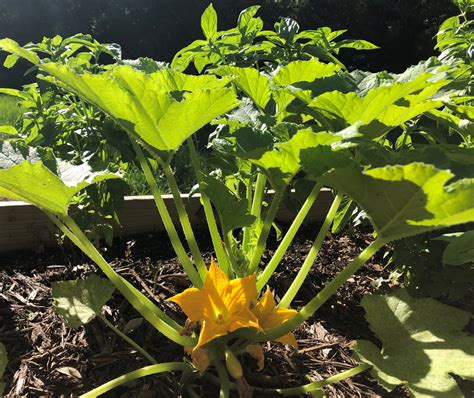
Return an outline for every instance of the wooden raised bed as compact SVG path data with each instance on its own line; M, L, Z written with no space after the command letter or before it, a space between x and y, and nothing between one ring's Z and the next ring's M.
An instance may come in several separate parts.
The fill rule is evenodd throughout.
M57 245L57 240L55 236L56 229L49 219L38 209L26 203L17 201L0 202L0 252L4 252L27 249L39 250L43 248ZM163 231L164 228L158 213L152 196L131 196L125 198L124 208L120 216L122 226L115 231L116 236L126 236L139 233ZM307 222L322 221L326 215L333 197L331 191L323 189L306 219ZM182 195L192 224L196 226L204 226L206 222L199 195L188 196ZM294 214L282 204L277 215L277 221L287 223L293 220ZM176 224L179 223L171 195L164 195L163 197L172 217Z

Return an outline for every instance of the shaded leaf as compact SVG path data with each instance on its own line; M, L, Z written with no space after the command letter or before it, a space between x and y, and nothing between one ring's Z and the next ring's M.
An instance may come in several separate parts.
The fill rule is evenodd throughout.
M249 213L249 204L246 198L240 198L228 189L224 183L211 176L203 176L202 180L201 189L209 198L215 207L218 214L225 234L226 234L234 229L251 225L256 218Z
M289 141L280 144L276 144L273 149L264 153L260 158L251 160L253 163L262 168L267 175L273 187L277 190L284 189L300 169L300 154L304 149L315 147L322 145L330 145L343 139L339 135L322 132L315 133L310 129L299 130Z
M443 253L442 259L443 263L447 264L456 265L460 265L474 262L474 231L467 231L451 239L450 242Z
M53 305L56 312L65 318L71 328L75 328L88 323L98 315L100 315L103 306L111 298L115 288L108 279L102 279L93 273L83 280L60 281L52 283L52 287Z
M357 340L355 351L359 359L374 366L371 372L386 389L390 391L400 384L405 384L412 394L417 397L462 398L464 396L450 372L468 379L474 379L474 337L462 331L472 317L469 313L441 303L431 298L414 299L404 290L398 290L386 296L365 295L361 302L366 312L366 317L372 329L383 344L382 352L371 342L364 340Z
M344 192L348 195L367 213L378 235L386 240L392 240L447 226L465 223L474 221L474 179L463 179L449 185L445 185L454 176L449 170L440 170L431 165L420 163L413 163L405 165L386 166L365 171L360 171L354 168L344 168L336 169L319 178L315 179Z

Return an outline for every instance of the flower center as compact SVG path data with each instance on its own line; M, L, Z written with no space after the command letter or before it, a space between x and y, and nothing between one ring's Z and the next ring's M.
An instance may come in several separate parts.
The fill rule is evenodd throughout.
M217 313L216 322L217 324L221 324L225 323L224 315L221 313Z

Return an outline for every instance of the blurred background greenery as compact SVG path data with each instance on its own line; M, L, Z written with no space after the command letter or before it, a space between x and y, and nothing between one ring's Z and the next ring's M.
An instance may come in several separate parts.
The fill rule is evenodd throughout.
M57 34L67 37L77 33L89 33L102 43L118 42L123 48L123 57L133 59L141 55L169 62L176 52L193 40L202 37L200 29L200 16L210 0L0 0L0 37L10 37L22 44L41 41L43 36L53 37ZM257 4L263 5L259 14L267 24L276 22L281 15L295 18L304 30L328 25L333 29L348 29L348 37L366 39L380 46L380 50L368 52L349 52L340 54L342 61L351 69L402 71L407 67L434 54L434 35L441 22L449 16L456 14L456 8L450 0L213 0L219 17L219 28L224 29L234 26L240 11L250 5ZM19 87L23 84L34 80L33 76L23 76L26 68L0 69L0 87ZM2 54L0 58L1 63L6 55Z

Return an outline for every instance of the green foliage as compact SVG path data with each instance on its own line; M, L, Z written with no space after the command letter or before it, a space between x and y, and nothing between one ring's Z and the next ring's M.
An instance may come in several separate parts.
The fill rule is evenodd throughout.
M449 243L443 253L442 260L445 264L456 265L460 265L465 264L470 262L474 262L474 231L469 231L449 236L445 236Z
M2 95L0 90L0 126L6 126L13 125L20 116L21 112L18 106L18 99L7 95Z
M471 255L472 237L472 231L441 235L425 234L408 238L395 242L390 259L392 267L395 267L395 273L407 288L410 294L415 297L449 297L453 300L461 300L468 293L470 284L474 283L474 274L471 269L472 259Z
M75 194L80 190L91 184L110 178L118 178L113 174L95 173L91 170L81 166L75 166L65 165L61 174L62 180L45 167L41 161L32 164L26 160L23 162L10 168L0 170L0 196L6 198L13 200L22 200L35 205L41 209L57 214L66 215L68 208Z
M474 222L474 168L471 124L473 113L467 85L472 72L463 59L453 60L430 58L400 73L348 71L338 58L340 49L375 49L366 41L340 39L345 31L326 28L302 31L295 20L281 17L272 30L264 30L263 20L257 16L258 5L241 12L235 28L219 32L216 12L211 4L202 15L201 26L205 39L195 41L177 53L171 65L147 59L121 61L119 47L102 45L86 35L72 37L73 54L60 36L22 47L10 39L0 40L0 47L13 55L5 62L10 68L19 56L31 62L41 73L38 84L6 93L20 98L20 106L31 110L14 125L2 130L11 138L1 146L0 196L25 200L44 210L66 236L81 248L100 268L145 319L172 340L184 346L196 346L196 337L182 335L180 326L112 269L83 233L90 221L77 224L67 213L70 203L87 204L88 209L107 209L104 213L114 212L102 198L110 193L117 176L142 174L135 181L149 187L173 248L193 285L193 295L207 291L213 303L222 301L207 283L207 271L171 166L183 169L182 145L186 140L190 163L199 182L194 190L199 192L220 269L230 280L223 285L249 283L248 290L262 290L275 271L323 186L333 189L336 197L311 247L311 251L275 312L292 314L290 318L262 332L252 327L238 328L229 335L221 333L203 346L223 381L226 376L221 363L230 339L237 338L242 345L280 339L312 316L362 265L387 243L393 252L392 262L408 271L404 280L409 289L450 294L468 280L471 233L430 242L437 246L426 257L425 245L410 240L449 226L458 232L463 224ZM437 343L433 337L444 333L447 340L460 335L465 316L461 311L451 314L453 327L444 329L430 321L447 312L429 301L414 301L401 292L382 298L365 299L369 320L392 356L394 372L400 372L401 357L413 351L413 371L399 379L375 371L389 387L407 381L410 389L425 388L422 380L408 379L425 371L430 382L451 372L470 377L464 365L442 364L437 351L420 343ZM367 216L375 230L375 239L298 312L287 309L303 283L330 228L336 231ZM275 216L286 192L293 188L306 193L289 228L268 264L262 260L268 237L275 223ZM161 197L165 181L174 198L186 248ZM369 344L359 341L360 354L380 367L381 353ZM411 339L412 321L420 325L425 342ZM107 224L96 220L93 227L111 236ZM113 58L112 65L99 62L101 53ZM447 381L440 391L458 392ZM435 277L427 283L426 271L431 265ZM372 317L371 302L383 308ZM456 347L447 343L441 348L450 354ZM192 63L199 75L184 73ZM467 354L454 353L459 361L467 361ZM276 192L268 203L266 193L270 188ZM248 322L248 307L239 322ZM388 341L394 334L404 343ZM383 306L396 309L395 317ZM459 347L468 353L464 339ZM87 320L98 312L86 312ZM434 365L428 370L427 357ZM100 142L100 150L90 150ZM411 317L398 313L398 307ZM438 286L444 277L443 290Z
M378 236L387 240L391 240L420 233L437 228L469 222L474 216L474 208L471 200L474 193L474 179L464 179L446 186L447 181L454 177L449 171L439 170L432 166L421 163L412 163L402 166L389 166L371 169L364 172L345 168L337 169L328 173L318 180L344 192L356 201L371 219ZM449 203L449 208L442 204Z
M355 350L359 359L373 366L371 372L384 387L390 391L400 384L405 384L414 397L465 397L450 374L454 373L468 379L474 378L474 338L462 330L470 320L471 314L438 302L432 299L414 299L404 290L398 290L386 296L365 296L362 301L370 327L382 342L383 346L382 351L371 342L364 340L357 340Z
M184 72L192 62L198 72L218 66L234 65L243 68L261 64L263 69L273 70L280 64L296 60L309 60L316 56L326 61L332 61L344 66L335 58L341 48L360 50L371 50L379 48L365 40L335 40L346 31L333 31L327 27L300 32L300 26L294 19L285 17L274 24L274 31L264 29L262 18L256 16L260 6L254 6L248 7L240 13L236 27L223 31L217 31L217 15L211 4L202 15L201 26L206 40L196 40L179 51L173 59L171 66ZM241 73L256 73L242 70Z
M251 225L255 221L255 217L249 214L249 202L244 198L239 198L222 182L211 176L204 176L200 190L202 193L206 194L214 205L217 213L222 224L222 228L223 234L229 234L235 229Z
M97 276L92 274L83 280L60 281L52 283L52 289L53 305L56 312L65 318L70 327L75 328L88 323L101 314L102 308L105 304L111 298L115 288L108 279L102 279Z

